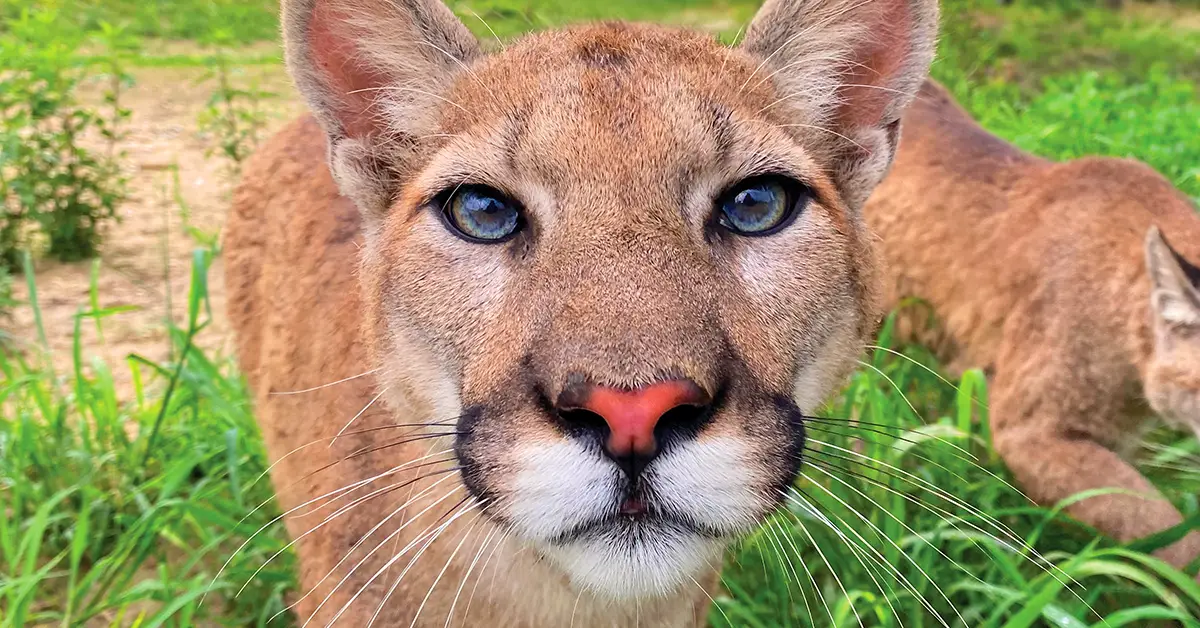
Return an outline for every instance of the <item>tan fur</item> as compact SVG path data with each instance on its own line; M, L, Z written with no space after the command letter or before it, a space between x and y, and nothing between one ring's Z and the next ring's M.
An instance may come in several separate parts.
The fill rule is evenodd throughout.
M379 625L564 626L692 626L704 623L725 544L773 510L795 473L803 433L799 412L814 408L845 376L878 318L873 255L861 223L859 207L891 162L901 112L925 74L931 55L937 6L928 0L769 0L740 48L729 49L700 34L647 26L603 24L533 35L487 56L443 5L429 0L295 0L284 5L288 65L314 113L277 134L248 164L227 229L229 309L271 459L272 475L301 563L299 617L354 626ZM616 520L577 540L570 530L597 516L614 517L624 483L615 465L567 431L549 405L571 381L634 387L669 377L688 377L721 402L701 430L649 464L643 478L651 506L692 526L680 533L658 523ZM757 239L715 230L715 197L739 180L766 172L803 180L815 197L787 230ZM490 185L523 204L529 228L505 244L476 244L450 234L431 199L465 183ZM426 545L424 532L443 530Z
M916 338L934 346L955 370L980 365L990 377L990 418L996 447L1026 492L1036 501L1049 505L1083 490L1116 487L1142 495L1110 494L1075 503L1068 511L1077 518L1124 542L1180 523L1180 515L1126 459L1152 409L1188 427L1200 426L1200 314L1190 323L1163 319L1174 302L1182 319L1197 309L1195 293L1158 234L1158 229L1185 259L1200 260L1200 221L1189 201L1149 167L1132 160L1091 158L1056 164L1021 152L978 127L940 85L928 81L904 118L905 134L892 171L863 210L886 262L889 303L916 296L925 303L904 310L902 321ZM1192 534L1160 554L1180 567L1200 553L1200 534ZM936 313L941 326L929 328L927 304ZM1161 270L1157 279L1147 271L1147 256Z

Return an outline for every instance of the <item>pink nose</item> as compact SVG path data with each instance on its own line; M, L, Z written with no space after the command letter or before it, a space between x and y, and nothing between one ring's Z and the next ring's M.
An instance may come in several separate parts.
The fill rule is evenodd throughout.
M560 410L585 410L599 416L608 427L609 432L605 447L609 454L618 458L634 456L650 458L657 453L655 430L662 418L672 410L684 406L694 408L707 406L710 397L692 380L680 379L663 381L632 390L593 385L575 387L563 393L558 404Z

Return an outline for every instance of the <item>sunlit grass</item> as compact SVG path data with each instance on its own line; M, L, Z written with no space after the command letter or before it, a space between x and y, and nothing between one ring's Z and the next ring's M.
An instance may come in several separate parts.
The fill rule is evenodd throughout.
M988 446L986 398L983 378L972 370L959 382L948 382L922 350L890 348L886 327L876 350L837 400L810 421L802 475L780 513L732 552L712 620L714 625L801 626L1028 626L1044 620L1058 626L1137 625L1151 617L1193 624L1200 611L1200 588L1187 576L1138 551L1107 542L1052 509L1037 508L1021 496ZM133 401L118 402L108 366L77 345L72 372L56 374L36 363L37 349L0 354L5 381L0 391L0 482L4 503L0 518L0 625L104 623L185 626L205 618L227 625L262 625L284 605L283 595L293 584L290 561L271 562L236 599L232 594L285 543L282 528L267 529L233 554L276 511L271 507L253 511L271 496L266 482L256 482L266 466L244 386L229 361L207 357L189 339L205 332L207 252L196 252L187 326L171 329L176 358L162 365L132 355L123 366L136 373ZM1194 447L1165 432L1156 436L1150 452L1159 484L1194 520L1200 475L1194 472ZM101 324L105 317L121 315L97 302L80 305L79 324ZM199 603L221 564L234 556L203 607ZM1141 544L1150 551L1170 538ZM272 625L287 625L287 614Z
M1188 576L1137 550L1152 551L1187 528L1128 548L1103 540L1093 531L1061 514L1061 508L1034 507L1012 484L1006 470L988 446L986 394L981 373L972 370L951 385L920 349L888 349L886 327L878 350L824 416L810 421L802 476L788 500L788 509L744 543L724 574L729 595L711 617L715 625L874 626L1031 626L1145 625L1149 619L1172 619L1194 626L1200 610L1200 587ZM1159 477L1160 486L1194 518L1200 479L1183 464L1174 475ZM1160 455L1187 456L1190 448L1174 446L1181 437L1163 433L1169 444L1156 448Z
M40 347L16 345L0 350L0 410L0 625L195 625L199 599L213 578L214 570L246 536L271 519L271 505L244 519L251 509L272 497L267 481L256 482L265 460L244 385L229 360L212 360L190 342L207 321L207 254L196 253L187 327L169 330L175 360L159 364L134 355L118 366L91 357L79 340L82 325L97 325L121 311L102 309L99 295L92 303L81 303L77 317L75 352L71 373L54 373ZM270 530L237 556L219 582L205 609L229 625L260 625L282 606L282 593L293 585L289 561L269 566L236 601L229 594L284 543L282 530ZM135 385L131 402L118 401L110 368L130 368ZM27 307L37 308L36 295Z

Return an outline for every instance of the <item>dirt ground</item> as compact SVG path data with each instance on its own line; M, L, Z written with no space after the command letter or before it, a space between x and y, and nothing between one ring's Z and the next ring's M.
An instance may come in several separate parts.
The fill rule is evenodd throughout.
M132 353L157 361L168 357L165 317L185 325L192 251L200 245L186 233L183 210L176 201L172 164L179 169L180 194L187 205L189 225L206 234L220 231L236 178L229 170L229 162L219 155L205 156L213 141L199 134L197 119L214 88L213 82L203 82L204 68L145 68L134 71L136 82L123 99L134 112L119 148L126 153L122 162L130 180L130 197L119 207L119 221L108 226L101 249L98 287L101 307L133 306L138 309L117 314L103 320L105 342L101 344L93 325L87 320L81 325L85 360L100 356L110 364L119 392L130 392L131 375L124 358ZM67 264L39 258L35 265L38 295L46 334L58 372L70 372L75 314L89 307L91 261ZM264 138L303 110L281 65L241 67L235 79L276 94L260 103L270 118ZM228 355L232 349L224 309L223 267L218 257L209 273L209 290L214 321L197 339L197 344L212 353ZM32 309L24 305L16 307L10 320L1 322L24 349L37 350L37 335ZM17 280L15 297L23 302L29 298L23 280ZM85 102L97 95L83 92Z

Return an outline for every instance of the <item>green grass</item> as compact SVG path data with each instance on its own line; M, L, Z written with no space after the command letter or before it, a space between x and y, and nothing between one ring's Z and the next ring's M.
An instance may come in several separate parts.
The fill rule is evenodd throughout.
M206 293L207 253L196 253L187 329L170 329L176 360L159 364L134 355L119 367L132 370L137 389L133 403L118 403L108 363L87 358L79 340L83 325L94 325L102 335L104 318L120 314L121 308L103 309L96 293L77 313L74 369L60 374L38 362L39 350L0 352L0 406L4 413L0 425L0 625L102 625L188 626L197 618L199 600L219 566L245 538L274 517L268 481L256 482L266 463L244 385L229 360L211 360L191 344L208 319ZM281 530L271 529L234 558L204 610L221 616L226 625L260 625L283 605L282 595L293 583L289 557L263 570L238 599L227 595L285 543Z
M1200 103L1194 83L1172 76L1166 65L1158 65L1138 80L1131 80L1111 72L1083 72L1045 78L1037 95L1017 102L997 101L994 96L995 89L981 88L968 91L963 98L975 112L981 124L1025 149L1060 160L1098 154L1137 158L1151 165L1187 194L1200 199L1200 142L1197 138L1197 123L1200 119Z
M125 25L136 35L149 38L205 40L219 32L237 42L247 42L269 40L278 36L278 0L47 0L36 4L43 8L59 7L65 23L88 30L95 30L104 22ZM25 0L0 0L0 16L14 15L31 5Z
M1093 626L1200 625L1200 591L1191 578L1143 554L1168 539L1160 538L1122 547L1051 509L1034 507L1013 488L1006 470L988 446L986 391L977 372L960 381L944 382L935 362L920 348L893 346L886 327L875 351L824 416L812 421L806 467L787 508L733 551L711 619L714 626L887 626ZM174 358L161 364L134 356L114 365L92 357L101 350L77 340L69 372L53 372L37 338L0 342L0 627L34 625L190 626L203 623L233 626L265 625L294 584L289 552L272 562L237 596L251 574L286 544L283 528L271 527L246 542L276 515L268 481L259 479L266 465L245 385L229 357L207 355L194 345L207 331L207 253L197 253L187 326L169 328ZM987 127L1024 148L1060 160L1090 153L1129 156L1149 162L1191 196L1200 197L1198 32L1119 16L1080 2L994 4L983 0L952 0L944 6L945 28L934 72ZM474 0L450 3L479 35L510 37L528 29L603 17L664 20L715 29L732 39L758 3L740 0L612 0L604 3L561 0ZM141 37L236 41L272 40L277 30L273 2L63 0L59 4L85 29L103 21L128 23ZM1192 439L1162 429L1152 434L1142 452L1142 469L1194 523L1200 518L1200 446ZM80 304L76 337L122 312L94 292ZM137 392L129 403L117 401L111 374L116 367L133 371ZM190 63L188 55L148 63ZM20 4L0 0L6 15ZM229 567L214 581L219 567L232 556ZM289 625L286 615L270 625Z
M1191 578L1136 550L1097 539L1097 533L1053 510L1033 506L1012 485L1010 476L988 446L986 395L982 374L973 370L952 385L936 373L936 365L918 348L874 351L870 366L860 370L823 419L811 420L804 469L786 511L741 545L723 579L731 594L712 615L714 625L858 626L940 626L1032 626L1142 625L1147 618L1172 618L1192 626L1200 615L1200 589ZM1153 469L1183 469L1195 464L1195 445L1165 432L1146 464ZM1174 471L1156 478L1190 516L1195 516L1200 472ZM1152 550L1163 543L1151 539L1135 549ZM887 347L891 321L879 339ZM839 418L854 417L858 426Z
M1032 506L1011 486L1005 469L987 447L986 395L981 375L972 371L955 384L945 381L922 349L877 350L836 402L810 424L805 468L787 508L733 551L712 621L715 626L852 626L938 626L938 616L953 625L1016 627L1047 621L1057 626L1136 625L1145 617L1173 618L1192 626L1200 615L1200 589L1189 577L1139 552L1097 540L1095 533L1053 511ZM266 466L243 383L229 361L206 357L192 342L208 320L206 293L207 252L196 252L187 327L170 329L176 359L160 365L132 355L126 362L138 382L133 403L117 403L108 364L86 357L78 341L72 372L55 373L12 351L0 355L5 382L0 389L0 486L4 486L0 526L0 625L192 625L201 619L228 625L265 625L294 583L288 553L250 580L249 576L286 543L279 527L251 536L275 515L266 481L258 481ZM1195 444L1163 431L1155 435L1146 466L1188 516L1196 516L1200 485ZM98 326L121 309L104 309L98 294L78 312L78 325ZM234 560L214 583L216 571L230 555ZM211 582L216 589L202 607L203 594ZM890 323L878 341L888 347Z

